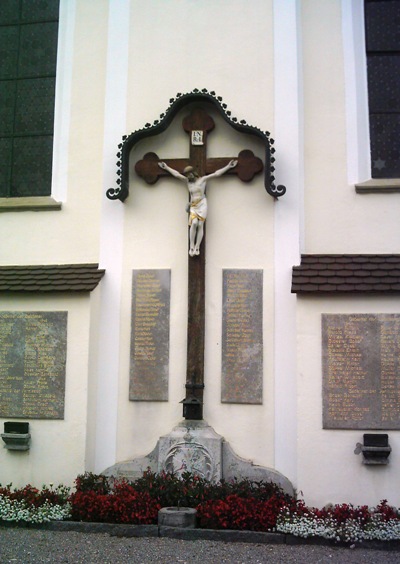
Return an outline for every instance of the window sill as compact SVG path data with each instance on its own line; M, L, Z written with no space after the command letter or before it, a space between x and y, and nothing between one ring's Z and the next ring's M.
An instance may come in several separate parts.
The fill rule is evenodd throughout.
M361 183L355 184L355 189L357 193L389 193L400 192L400 178L395 178L391 179L371 179L367 181Z
M58 202L49 196L43 196L35 197L30 197L0 198L0 212L19 211L47 211L60 210L62 206L61 202Z

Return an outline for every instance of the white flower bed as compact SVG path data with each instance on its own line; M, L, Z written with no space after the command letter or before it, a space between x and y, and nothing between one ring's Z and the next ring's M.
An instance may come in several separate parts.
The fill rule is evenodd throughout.
M4 496L0 496L0 520L5 521L14 522L43 523L55 520L60 520L69 519L71 512L71 508L69 502L63 505L51 504L46 502L41 506L37 508L33 506L27 506L27 504L22 501L12 500Z
M290 534L304 538L316 537L345 542L360 542L364 540L376 540L383 541L400 540L400 520L396 519L391 519L385 522L379 514L372 515L369 523L364 524L359 521L349 519L343 523L339 523L334 519L320 519L310 516L300 516L283 514L279 517L277 522L276 531L282 533Z

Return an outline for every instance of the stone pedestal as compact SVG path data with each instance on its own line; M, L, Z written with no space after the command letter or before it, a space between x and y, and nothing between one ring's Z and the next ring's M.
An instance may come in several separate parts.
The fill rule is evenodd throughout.
M158 472L164 471L171 472L179 475L185 472L190 472L211 481L219 481L222 476L222 446L223 438L219 435L204 421L193 421L187 420L182 422L172 430L172 432L160 438L158 445Z
M256 465L236 455L228 443L219 435L204 421L198 421L184 420L168 434L161 437L153 451L149 455L124 462L118 463L104 471L103 475L132 480L141 477L144 471L149 468L152 472L172 472L179 476L185 472L190 472L198 475L208 480L217 482L223 479L227 480L236 479L240 480L245 478L256 481L274 482L290 495L294 495L294 489L289 479L274 469Z

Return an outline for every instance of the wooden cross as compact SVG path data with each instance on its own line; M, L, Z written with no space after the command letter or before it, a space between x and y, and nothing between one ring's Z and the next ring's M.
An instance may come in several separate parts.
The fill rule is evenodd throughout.
M242 150L237 157L207 158L206 152L207 144L207 135L215 128L214 120L201 108L196 108L182 121L183 129L190 135L190 149L189 158L173 159L160 159L156 154L151 152L144 155L143 159L137 162L135 166L135 172L149 184L154 184L162 176L172 176L167 172L159 167L158 163L162 160L170 167L182 173L185 167L190 165L202 176L210 174L225 166L233 159L238 161L236 167L228 170L225 174L236 174L242 182L249 182L257 174L263 170L263 162L249 150ZM186 393L186 397L183 401L183 416L187 419L203 419L204 359L205 311L205 248L206 244L204 232L200 255L189 258L188 301L188 311Z

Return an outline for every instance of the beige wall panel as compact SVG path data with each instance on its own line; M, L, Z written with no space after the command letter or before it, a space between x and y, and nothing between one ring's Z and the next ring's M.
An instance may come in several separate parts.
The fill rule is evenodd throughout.
M30 483L39 488L42 484L61 483L71 486L77 475L85 470L85 452L87 413L88 354L89 342L89 298L86 293L79 296L42 297L40 301L32 297L22 296L10 307L9 300L2 298L0 302L0 310L5 311L68 311L66 376L65 397L65 411L63 420L15 419L0 419L1 433L4 421L29 421L31 437L30 450L25 452L13 452L0 447L1 482L5 484L12 482L16 488Z
M1 264L22 264L75 263L94 262L98 259L99 217L102 194L104 97L106 62L108 4L107 0L97 0L91 3L84 0L76 0L76 19L74 23L73 62L70 115L70 130L63 133L69 136L67 196L61 211L43 212L6 212L1 214L0 231L0 239L9 241L7 254L2 253ZM57 69L61 73L70 71L62 66Z
M369 430L332 430L322 429L322 362L321 313L400 313L400 302L398 298L332 298L298 298L298 342L299 346L298 369L298 476L297 489L303 492L306 504L320 507L328 503L346 503L375 505L385 498L392 504L399 505L400 499L397 484L398 465L400 461L400 431L387 431L392 449L389 465L375 467L362 465L362 455L353 454L357 443L363 443L363 433Z
M196 2L169 0L167 5L163 0L151 0L144 3L139 0L131 0L131 29L128 125L133 130L143 126L146 121L153 122L169 105L169 99L179 92L189 92L196 88L213 90L223 98L235 115L261 128L273 129L273 64L272 1L255 1L250 4L245 0L228 0Z
M240 455L267 465L273 465L273 384L272 380L273 310L272 298L273 292L272 274L273 252L273 216L274 200L265 192L262 175L247 185L232 177L219 178L209 182L208 190L206 304L205 396L204 417L214 428L228 440ZM182 419L182 407L180 401L185 397L186 361L187 284L187 215L184 208L188 198L186 186L174 178L165 178L152 186L147 185L132 172L129 198L126 203L121 333L121 354L119 420L117 459L122 460L148 453L161 435L172 429ZM262 268L264 272L264 404L259 406L220 405L221 375L222 281L222 268ZM170 369L168 403L128 402L129 352L131 287L131 271L135 268L171 268ZM137 145L131 153L132 171L134 163L150 150L165 158L188 156L188 139L180 123L189 110L182 110L165 133ZM250 137L241 135L230 128L210 106L217 127L209 137L208 156L236 156L244 147L253 150L258 156L263 157L263 146ZM261 433L254 433L254 429L260 429Z
M344 63L343 58L341 4L340 0L303 0L302 5L304 99L305 192L305 251L311 253L397 253L400 242L400 232L398 228L398 212L399 194L375 195L358 195L347 180Z

